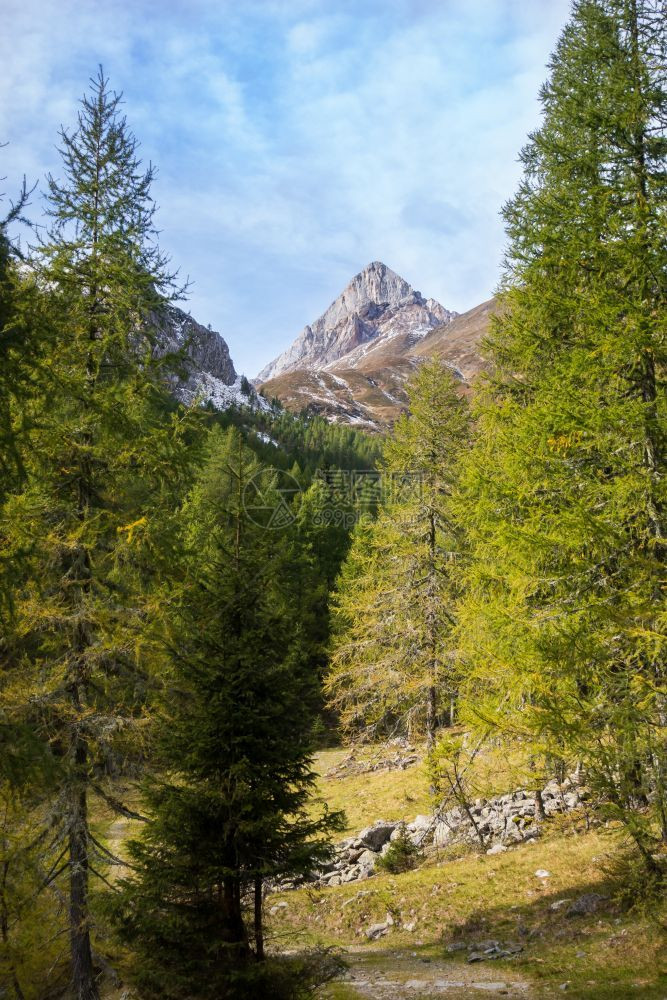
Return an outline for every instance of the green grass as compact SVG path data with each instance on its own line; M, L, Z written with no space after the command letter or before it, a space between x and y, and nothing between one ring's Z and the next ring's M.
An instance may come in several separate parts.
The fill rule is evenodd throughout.
M411 821L418 813L428 813L432 808L427 777L421 762L403 770L399 769L355 774L342 777L332 776L327 778L327 773L349 756L349 750L335 749L320 752L316 757L315 768L319 775L316 797L322 802L326 802L331 810L344 809L347 820L346 831L341 836L354 834L377 818ZM377 760L383 754L375 748L371 748L357 755L358 760Z

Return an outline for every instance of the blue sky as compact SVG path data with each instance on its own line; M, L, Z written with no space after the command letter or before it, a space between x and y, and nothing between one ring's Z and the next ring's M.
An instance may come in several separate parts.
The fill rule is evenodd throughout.
M251 375L287 346L305 324L315 319L355 273L372 260L381 259L418 289L461 312L490 296L498 280L503 241L499 207L512 194L521 172L516 158L528 132L539 123L538 89L546 76L546 63L569 12L568 0L121 0L0 0L4 28L0 37L0 141L10 142L0 153L3 189L11 194L25 172L30 183L58 170L57 129L75 121L77 102L99 62L116 90L123 90L128 123L141 142L143 156L159 167L155 187L162 246L193 283L186 309L224 334L237 367ZM31 214L37 218L42 208L36 196Z

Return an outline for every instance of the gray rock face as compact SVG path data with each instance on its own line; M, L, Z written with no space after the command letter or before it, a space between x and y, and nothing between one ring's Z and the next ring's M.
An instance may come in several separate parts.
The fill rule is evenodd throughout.
M181 391L195 391L203 375L209 376L228 386L232 385L238 378L226 342L219 333L200 324L191 316L175 306L169 306L158 324L159 355L184 350L184 378L178 382Z
M245 383L235 370L226 342L219 333L197 322L193 317L177 307L169 306L155 322L157 336L156 357L162 357L168 354L180 354L180 374L170 376L173 392L177 399L188 405L194 402L210 403L218 409L223 410L231 406L248 407L267 411L271 409L269 401L260 396L249 383Z
M295 369L320 369L348 355L352 366L357 359L350 352L363 351L363 346L379 336L391 337L401 333L413 333L415 341L436 327L453 319L456 314L444 309L435 299L426 299L386 265L376 261L370 264L355 276L341 294L313 324L306 327L287 350L263 369L258 376L258 381L262 382Z

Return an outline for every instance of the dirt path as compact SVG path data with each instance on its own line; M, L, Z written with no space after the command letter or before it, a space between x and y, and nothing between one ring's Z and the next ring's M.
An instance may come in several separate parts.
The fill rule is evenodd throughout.
M436 998L443 997L461 1000L491 996L519 998L533 1000L538 996L529 985L514 974L510 979L491 963L470 966L439 959L426 960L409 951L371 951L360 948L350 950L345 954L350 968L345 980L358 996L372 1000L410 1000L417 998Z

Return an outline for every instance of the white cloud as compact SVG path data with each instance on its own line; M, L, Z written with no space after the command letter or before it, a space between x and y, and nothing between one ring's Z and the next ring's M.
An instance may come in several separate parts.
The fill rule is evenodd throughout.
M503 237L498 212L519 178L517 155L527 133L538 121L537 91L546 74L545 63L569 10L567 0L345 0L332 5L325 0L248 0L244 4L206 0L97 4L90 0L10 0L0 44L0 139L12 142L0 155L0 174L9 174L6 189L25 172L33 179L59 167L54 151L58 125L74 122L77 101L97 63L103 62L114 86L125 91L129 123L160 170L155 189L164 244L194 281L191 305L194 314L222 330L239 365L253 374L339 293L342 284L371 259L383 259L424 292L461 311L489 296L498 278Z

